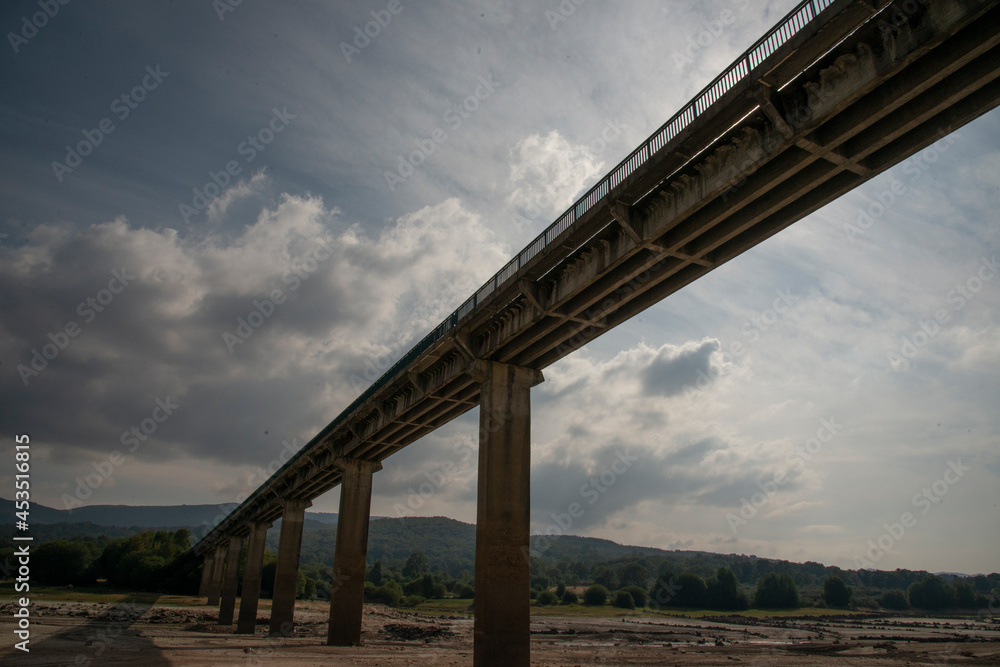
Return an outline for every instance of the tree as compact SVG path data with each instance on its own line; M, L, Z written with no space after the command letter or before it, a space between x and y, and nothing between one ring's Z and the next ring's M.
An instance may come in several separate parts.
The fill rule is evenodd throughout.
M786 573L777 574L772 572L764 576L758 583L754 598L754 606L759 609L794 609L799 607L799 600L797 588L791 577Z
M307 576L305 579L301 598L308 600L315 597L317 588L315 579Z
M606 603L609 593L608 589L604 586L599 584L594 584L585 590L583 598L586 605L598 606L603 605Z
M620 578L620 582L623 588L630 586L638 586L645 587L649 578L649 571L640 562L631 562L625 566L622 570Z
M851 600L853 593L853 589L847 586L841 578L837 576L830 576L824 582L824 587L823 598L827 606L835 608L850 608Z
M374 584L376 587L382 585L383 579L382 561L379 559L374 562L367 575L367 580Z
M92 541L70 540L61 539L41 544L33 550L31 556L33 578L41 583L53 585L62 585L90 583L94 577L88 577L92 564L101 552L97 545Z
M576 593L572 591L566 590L562 597L562 604L578 604L578 597Z
M634 609L636 606L633 598L629 591L622 589L616 593L612 604L616 607L627 609Z
M912 607L929 610L935 610L955 607L957 603L955 589L942 579L929 573L922 581L912 583L909 588L909 602Z
M745 595L740 590L738 581L732 570L726 567L720 567L715 576L706 582L706 606L711 609L718 610L746 610L749 605Z
M883 593L879 600L879 604L882 608L890 610L905 610L910 607L903 592L898 590L893 590Z
M603 586L609 590L617 589L617 578L613 570L605 566L600 566L594 569L593 583Z
M955 586L957 606L964 609L971 609L977 607L975 594L971 586L966 581L956 581Z
M428 558L423 552L419 551L411 554L403 568L402 573L405 578L412 579L420 576L430 571L430 563Z
M562 598L566 590L565 582L560 581L557 586L555 592L558 598Z
M704 608L706 605L706 597L707 589L705 581L698 575L691 573L684 573L677 577L675 581L675 592L668 604L672 606L692 608Z

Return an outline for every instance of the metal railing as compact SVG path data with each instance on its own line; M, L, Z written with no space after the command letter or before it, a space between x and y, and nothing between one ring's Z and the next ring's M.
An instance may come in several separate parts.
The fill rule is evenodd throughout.
M752 70L813 20L836 0L804 0L788 13L784 18L738 58L699 93L532 241L451 314L384 373L346 408L320 433L272 475L265 485L276 479L290 466L317 440L334 429L407 366L473 311L482 302L514 276L518 271L634 172L727 92L749 75ZM258 493L254 492L243 504L249 503Z

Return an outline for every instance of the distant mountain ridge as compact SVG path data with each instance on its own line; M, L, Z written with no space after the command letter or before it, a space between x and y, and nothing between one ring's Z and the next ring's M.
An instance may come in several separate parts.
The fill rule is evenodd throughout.
M98 505L84 506L67 510L60 510L36 503L31 503L29 524L87 523L103 526L125 528L137 527L150 528L172 528L185 527L192 528L215 524L230 511L231 505L182 505L160 506ZM336 524L338 514L306 511L307 521L325 525ZM13 517L15 509L14 501L0 498L0 521L6 522L6 517Z
M853 585L880 580L882 588L904 588L927 573L922 571L850 571L813 562L797 563L742 554L721 554L699 551L666 550L654 547L623 545L606 539L571 535L551 536L533 535L530 542L532 559L547 568L562 562L613 563L638 558L653 564L667 564L672 572L691 571L708 578L720 567L731 567L743 583L753 582L768 571L790 571L799 583L818 583L826 576L837 574ZM32 503L29 520L36 543L65 538L81 537L115 539L147 530L188 528L196 540L230 510L229 506L211 505L145 506L95 505L68 510L59 510ZM433 568L455 576L474 567L476 525L438 516L392 518L374 517L369 530L368 561L382 560L399 568L412 553L420 551L427 556ZM301 548L301 562L332 566L335 549L337 513L307 512ZM14 532L14 502L0 497L0 532ZM268 533L267 544L272 553L277 551L279 519ZM958 573L946 573L947 578L971 576ZM988 575L996 584L1000 584L1000 574ZM864 576L864 582L860 578L866 572L874 572L874 577Z

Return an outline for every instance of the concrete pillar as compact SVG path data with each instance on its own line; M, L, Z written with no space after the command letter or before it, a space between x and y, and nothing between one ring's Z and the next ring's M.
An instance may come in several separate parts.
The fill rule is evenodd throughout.
M305 509L311 505L310 501L298 499L286 499L283 503L282 522L280 532L278 557L277 561L269 631L270 636L292 636L294 625L293 621L298 569L301 545L301 540Z
M229 538L225 567L218 624L223 625L232 625L234 617L235 602L238 584L238 579L240 560L244 538L240 536L233 536Z
M225 554L227 548L225 543L216 544L214 555L214 561L211 581L209 586L207 603L210 607L219 605L220 601Z
M237 634L254 634L256 626L260 587L267 530L271 527L271 523L252 522L250 526L250 532L247 544L247 555L237 627Z
M540 371L480 360L475 362L470 374L481 384L481 406L476 541L474 620L474 662L476 666L528 667L530 660L529 540L530 482L530 388L544 380Z
M208 597L212 577L212 573L214 566L214 551L204 555L203 567L198 595L200 597Z
M334 578L332 583L328 637L327 644L338 646L356 645L360 643L362 619L372 480L373 473L383 468L378 461L349 459L343 461L341 489L334 562Z

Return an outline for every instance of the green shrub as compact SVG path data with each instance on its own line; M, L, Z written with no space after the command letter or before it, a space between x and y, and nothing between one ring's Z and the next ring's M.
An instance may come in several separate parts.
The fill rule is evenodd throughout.
M631 585L623 588L622 590L628 592L631 596L634 602L635 607L642 608L646 606L648 599L647 593L642 587L635 585Z
M609 594L608 588L600 584L595 584L586 589L583 596L584 604L589 605L597 606L606 604Z
M399 606L404 607L414 607L420 604L426 599L419 595L407 595L399 600Z
M539 593L536 599L536 604L540 606L554 605L559 603L559 599L553 591L546 590Z
M622 589L616 593L612 604L616 607L627 609L635 609L636 606L633 598L629 591Z
M578 604L578 597L576 593L572 591L566 590L562 597L562 604Z

